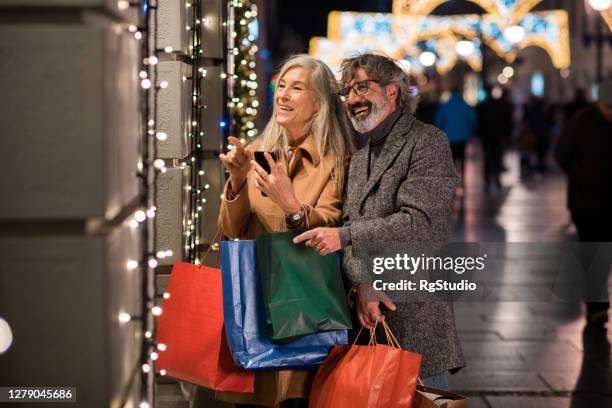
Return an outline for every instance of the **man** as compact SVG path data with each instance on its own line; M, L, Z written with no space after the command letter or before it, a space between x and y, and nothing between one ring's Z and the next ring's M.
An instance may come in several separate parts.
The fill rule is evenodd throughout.
M448 388L445 372L464 366L464 358L456 332L452 304L446 302L392 303L383 292L373 290L371 273L364 267L366 255L374 242L408 243L413 242L443 242L447 240L456 176L447 137L437 128L422 123L414 118L415 98L410 94L408 76L393 60L379 55L365 54L344 60L342 64L342 83L344 87L339 92L348 110L349 117L356 131L367 136L369 142L352 157L344 200L343 216L344 226L340 228L315 228L296 237L294 243L305 242L323 255L343 249L344 253L344 270L352 286L351 293L355 298L357 316L362 326L373 329L375 322L385 319L380 309L381 305L391 311L385 318L404 349L422 354L423 359L420 376L426 385Z
M567 205L578 233L581 242L612 242L612 81L607 81L600 86L598 100L594 106L589 106L577 111L567 124L560 137L556 151L556 159L568 177L568 194ZM588 291L586 295L587 305L587 323L603 327L608 318L609 302L592 302L601 296L607 297L606 285L610 263L610 255L600 264L591 262L595 253L585 253L596 250L595 246L583 248L583 265L587 271L586 282Z
M477 115L475 109L466 103L463 97L463 82L458 80L451 89L451 96L449 100L439 106L436 112L434 122L435 126L441 129L448 137L451 147L453 160L458 163L461 183L463 184L465 177L465 151L467 143L475 133L477 125Z
M485 192L489 193L493 187L501 190L502 187L500 177L503 167L503 146L511 137L513 125L513 107L508 97L508 91L504 90L501 97L495 97L495 92L490 88L486 88L487 98L477 106L477 112L478 122L477 133L481 140L483 149L484 163L484 176Z

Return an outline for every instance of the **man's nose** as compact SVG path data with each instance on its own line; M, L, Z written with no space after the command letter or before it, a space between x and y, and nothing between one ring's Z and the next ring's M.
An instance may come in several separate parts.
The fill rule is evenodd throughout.
M348 105L352 105L356 103L357 102L361 101L362 98L356 94L354 90L352 89L350 89L350 91L348 95L346 96L345 101Z

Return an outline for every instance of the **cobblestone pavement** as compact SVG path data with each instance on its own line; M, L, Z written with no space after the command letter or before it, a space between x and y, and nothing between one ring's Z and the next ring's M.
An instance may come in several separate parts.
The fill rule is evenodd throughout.
M557 302L513 302L477 303L457 302L455 306L458 328L467 360L467 367L449 378L451 388L470 397L469 407L519 408L612 407L612 366L610 354L610 330L586 327L582 305ZM505 164L508 169L501 181L506 188L485 196L479 165L481 161L477 149L468 149L465 190L455 209L453 235L453 241L494 242L555 242L576 240L565 205L565 179L558 170L552 169L545 175L521 183L518 172L518 156L512 153L506 155Z

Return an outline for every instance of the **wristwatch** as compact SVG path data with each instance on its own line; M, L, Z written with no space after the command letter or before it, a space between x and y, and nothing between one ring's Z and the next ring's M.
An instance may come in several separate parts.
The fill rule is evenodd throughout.
M290 221L292 223L296 223L300 221L304 215L305 212L303 207L301 207L299 211L295 213L288 215L287 217Z

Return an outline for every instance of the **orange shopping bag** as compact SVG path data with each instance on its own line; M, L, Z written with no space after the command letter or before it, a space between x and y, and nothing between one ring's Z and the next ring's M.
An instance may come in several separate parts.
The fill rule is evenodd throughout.
M166 344L166 351L160 351L156 366L156 371L165 370L167 376L219 391L254 392L254 374L239 368L234 363L224 334L221 273L220 269L178 262L173 267L167 290L170 297L164 300L162 307L163 312L160 316L157 325L156 342Z
M382 325L390 345L376 344L375 329L371 331L370 342L368 346L351 345L334 347L318 371L313 382L309 404L309 408L324 408L339 407L362 408L412 408L421 361L421 355L402 350L387 324L383 320Z

